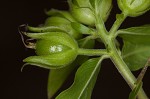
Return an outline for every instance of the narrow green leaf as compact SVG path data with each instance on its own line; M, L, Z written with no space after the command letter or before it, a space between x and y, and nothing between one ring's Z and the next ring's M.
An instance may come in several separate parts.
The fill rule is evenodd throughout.
M73 28L74 29L78 32L84 34L91 34L93 32L92 29L89 28L82 24L76 22L72 22L71 25Z
M44 68L49 69L54 69L61 68L68 65L69 64L73 61L74 61L76 57L72 58L72 57L74 54L75 53L71 50L70 50L68 51L67 51L63 53L53 54L49 55L37 56L31 56L24 59L23 61L31 65L33 65Z
M126 29L119 30L118 32L119 36L123 38L124 46L123 44L122 52L122 56L127 65L129 66L130 70L134 71L143 68L143 67L150 56L150 25L147 25L139 27L134 27Z
M142 82L138 83L134 89L133 89L129 95L129 98L127 99L136 99L138 93L140 88L142 88Z
M135 84L135 87L129 95L129 99L136 99L138 93L140 89L141 87L142 89L143 82L142 81L145 74L149 65L150 65L150 60L149 58L141 72L140 73Z
M36 32L54 32L55 31L60 32L64 32L64 27L63 29L59 27L61 26L57 26L53 25L51 26L47 26L37 27L33 27L29 26L27 27L29 31Z
M98 72L99 74L100 67L101 66L99 66L104 57L99 58L101 59L97 58L91 59L82 64L78 70L77 70L74 82L70 88L64 91L57 96L56 99L90 99L93 88L97 78Z

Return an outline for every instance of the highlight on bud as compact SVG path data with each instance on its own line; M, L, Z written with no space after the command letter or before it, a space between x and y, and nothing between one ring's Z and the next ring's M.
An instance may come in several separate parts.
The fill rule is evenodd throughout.
M26 59L22 60L28 64L34 65L45 68L52 69L61 68L69 64L76 59L78 52L78 46L76 42L72 37L67 34L63 32L48 32L44 33L26 33L26 37L27 36L31 38L36 40L35 45L35 51L37 55L38 56L33 56L27 57Z
M118 5L119 7L125 15L132 17L134 17L139 16L143 14L149 10L150 10L150 0L118 0Z
M100 15L104 22L106 21L108 17L112 7L112 0L68 0L69 5L70 7L70 11L72 15L75 19L81 23L85 24L86 25L94 26L95 24L95 9L96 9L99 15ZM97 2L95 3L99 2L98 6L95 7L97 8L93 8L92 4L93 2Z

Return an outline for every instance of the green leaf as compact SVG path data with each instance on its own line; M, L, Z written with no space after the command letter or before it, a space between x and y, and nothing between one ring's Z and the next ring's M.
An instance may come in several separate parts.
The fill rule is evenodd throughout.
M70 88L64 91L57 96L56 99L90 99L93 88L97 78L98 72L99 74L100 67L101 66L99 66L104 57L99 58L101 59L97 58L91 59L82 64L78 70L77 70L74 82Z
M84 34L92 34L93 30L92 32L92 29L89 28L82 24L76 22L72 22L71 25L73 28L74 29L78 32Z
M86 61L88 58L87 56L78 56L75 61L71 64L62 68L56 69L51 69L49 73L48 82L48 87L47 85L48 91L48 99L51 99L60 88L65 82L67 78L74 69L78 67L78 65L79 65Z
M48 82L48 87L47 85L48 89L48 99L51 99L52 97L58 90L63 84L69 75L75 67L76 65L72 63L72 64L63 68L57 69L51 69L49 73Z
M73 70L88 59L88 57L86 56L78 56L75 61L71 64L65 67L57 69L51 69L49 73L48 82L48 87L47 85L48 89L48 99L51 99L60 88L66 80L67 78Z
M123 44L122 52L122 56L127 65L129 66L130 70L134 71L143 68L146 62L150 56L150 25L147 25L139 27L134 27L126 29L119 30L118 32L119 36L123 38L124 46Z
M119 35L120 34L123 35L121 34L129 35L150 35L150 24L146 24L148 25L145 25L137 27L133 27L125 29L122 29L117 31Z

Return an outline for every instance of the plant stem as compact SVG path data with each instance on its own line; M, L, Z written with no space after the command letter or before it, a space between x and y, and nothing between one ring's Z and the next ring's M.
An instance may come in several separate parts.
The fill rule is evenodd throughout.
M108 53L106 49L87 49L79 48L78 53L80 55L93 56L99 56L104 55L108 55Z
M115 34L122 23L125 19L126 19L127 15L123 13L121 14L117 14L116 16L116 20L113 25L109 32L111 36L112 35L115 36Z
M133 88L134 90L136 80L135 76L134 76L126 64L123 60L119 53L119 52L116 47L115 42L115 37L117 36L116 33L120 26L127 16L124 14L119 14L115 17L117 18L115 22L109 32L109 35L106 30L107 29L104 29L103 21L97 17L96 18L96 28L101 39L105 45L106 48L110 54L111 59L118 70L122 76L128 84L132 90ZM142 88L141 88L138 93L138 98L141 99L148 99L148 98Z
M116 67L122 76L128 84L132 90L133 88L134 90L136 79L128 67L125 63L122 58L119 54L115 46L114 41L110 41L110 45L109 43L111 51L110 56L111 54L111 59L114 63ZM138 98L141 99L148 99L148 98L142 88L141 88L138 93Z

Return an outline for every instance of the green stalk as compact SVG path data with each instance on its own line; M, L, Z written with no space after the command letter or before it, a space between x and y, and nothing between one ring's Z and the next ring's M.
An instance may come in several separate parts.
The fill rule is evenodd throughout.
M78 54L81 55L91 56L95 56L108 55L108 53L106 49L85 49L81 48L78 50Z
M116 20L110 30L109 33L111 36L116 36L116 33L118 29L126 18L127 16L127 15L123 13L121 14L117 14L116 16Z
M111 54L111 59L115 65L119 72L128 84L132 90L133 88L134 90L135 86L136 78L135 77L130 70L123 60L121 56L119 54L115 46L114 41L110 41L109 48L110 46L111 51L110 56ZM141 99L148 99L148 98L142 88L141 88L138 93L138 98Z

